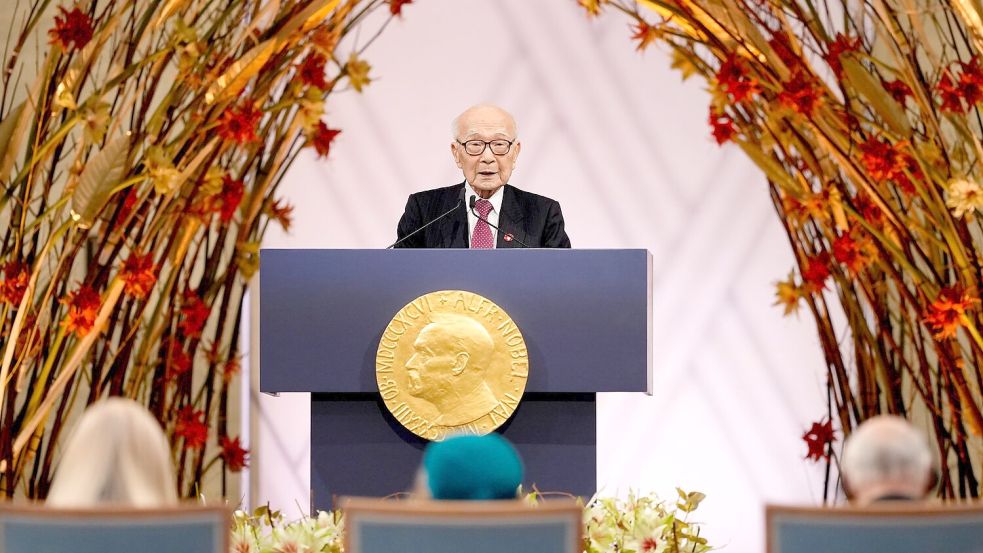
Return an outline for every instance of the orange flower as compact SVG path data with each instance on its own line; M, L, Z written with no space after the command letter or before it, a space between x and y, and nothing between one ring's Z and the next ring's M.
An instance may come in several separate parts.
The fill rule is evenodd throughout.
M4 279L0 284L0 303L9 303L16 307L19 305L27 288L30 275L27 265L17 260L7 262L3 266Z
M844 265L852 275L856 275L868 266L873 262L873 257L876 253L873 244L866 238L855 239L853 235L845 233L835 239L832 246L833 256L836 260Z
M717 82L721 90L731 96L734 103L739 103L747 99L761 91L760 85L753 77L749 76L747 67L743 60L735 56L731 56L721 64L716 75Z
M975 304L981 301L957 287L947 287L942 289L936 299L928 308L923 318L936 340L943 340L955 336L958 329L961 325L961 317Z
M730 140L736 133L733 120L729 115L724 112L717 112L711 105L709 116L709 123L711 127L713 136L719 146Z
M411 4L413 0L389 0L389 4L390 12L393 16L401 16L403 6L407 4Z
M203 447L207 441L208 432L208 428L202 419L204 415L203 411L197 410L191 405L187 405L178 412L177 421L175 425L174 436L184 438L183 448L188 449L197 449Z
M644 51L647 46L659 38L662 34L660 30L657 26L649 25L646 21L639 19L634 28L635 33L632 37L633 40L637 40L639 43L636 48L637 51Z
M124 292L137 298L145 298L149 293L158 279L156 273L157 269L154 261L152 252L142 256L133 251L125 261L120 273L120 277L124 282Z
M279 222L285 232L288 232L292 223L292 213L295 208L281 199L278 199L270 205L268 210L270 217L271 217Z
M196 337L201 335L202 330L210 315L210 308L201 299L195 291L189 289L184 292L182 305L180 312L182 319L178 326L185 337Z
M784 317L797 312L800 305L800 301L804 296L804 289L795 283L794 274L790 273L787 281L780 281L776 283L776 301L773 305L784 307Z
M231 382L232 378L241 371L241 364L238 357L232 357L223 363L223 374L222 372L223 379L226 383Z
M587 12L589 16L598 16L600 12L600 4L605 0L578 0L578 4L584 8Z
M821 100L821 92L811 75L800 69L796 69L791 79L783 84L783 89L778 95L778 101L798 113L810 118Z
M67 297L59 301L64 304L69 306L68 313L61 324L69 332L73 332L79 337L85 336L93 327L101 305L100 295L91 287L87 285L81 285L76 291L69 293Z
M223 139L240 144L247 144L258 140L256 132L258 124L263 115L262 111L249 102L243 106L230 108L223 112L219 124L218 133Z
M902 150L903 144L894 145L871 136L867 141L859 146L861 154L861 161L870 176L877 182L894 181L904 193L912 196L915 192L914 184L909 177L909 174L917 180L921 180L923 176L916 160Z
M224 435L219 442L222 448L220 455L225 462L228 469L232 472L239 472L248 466L248 451L242 448L240 442L240 438L231 439Z
M80 49L86 46L92 38L93 34L92 19L76 6L70 11L59 5L58 9L60 14L55 16L55 27L49 31L50 44L59 44L63 49L69 50L73 44L75 49Z
M942 100L940 108L943 111L958 113L965 113L966 109L963 105L961 99L960 91L953 81L949 71L945 70L935 88Z
M309 142L313 145L318 154L318 157L328 157L331 145L334 140L342 131L337 129L331 129L322 121L318 121L317 125L312 136L309 138Z
M879 226L883 223L884 216L881 210L867 194L858 193L852 200L854 208L860 218L874 225Z
M298 74L302 82L310 86L323 90L327 88L327 84L325 80L325 73L326 57L317 53L311 53L304 60L298 70Z

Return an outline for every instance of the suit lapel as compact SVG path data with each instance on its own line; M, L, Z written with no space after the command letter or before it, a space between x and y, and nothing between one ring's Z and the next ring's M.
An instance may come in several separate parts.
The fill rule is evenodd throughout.
M499 218L499 225L500 229L497 234L496 245L497 248L510 248L521 247L516 240L505 240L506 234L510 234L527 243L526 238L521 222L523 218L523 214L514 190L511 186L506 185L504 190L501 211Z
M468 242L467 231L468 227L466 205L461 207L446 217L440 222L440 229L439 244L435 247L450 248L468 248ZM451 189L441 200L441 207L437 214L442 213L451 208L457 203L464 183Z

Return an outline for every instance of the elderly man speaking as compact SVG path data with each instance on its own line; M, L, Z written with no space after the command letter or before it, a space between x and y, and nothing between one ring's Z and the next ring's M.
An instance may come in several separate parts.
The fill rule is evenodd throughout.
M557 201L512 187L509 180L520 150L516 124L512 116L501 108L489 104L470 107L453 122L454 140L451 144L451 152L457 165L463 171L465 182L456 185L421 192L410 195L403 215L398 223L396 247L431 248L465 248L480 249L522 247L547 248L570 248L570 242L565 232L562 212Z

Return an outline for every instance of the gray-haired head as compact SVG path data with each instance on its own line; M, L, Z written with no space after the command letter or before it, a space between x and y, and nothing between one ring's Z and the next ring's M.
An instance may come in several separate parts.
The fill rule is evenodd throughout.
M880 415L865 421L846 439L840 464L845 489L856 503L863 505L885 498L905 498L918 499L923 497L934 483L936 462L924 435L903 418L891 415Z

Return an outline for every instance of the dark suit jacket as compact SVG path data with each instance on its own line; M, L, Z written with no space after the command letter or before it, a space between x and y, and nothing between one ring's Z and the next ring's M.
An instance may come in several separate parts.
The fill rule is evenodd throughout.
M496 248L522 248L520 241L529 247L544 248L570 248L570 241L565 232L563 218L559 203L549 198L520 190L510 185L505 185L498 225L501 229L497 235ZM452 208L462 197L464 182L456 185L411 194L397 228L397 237L401 239ZM469 248L467 206L462 204L460 208L401 243L396 247L421 248ZM510 241L503 239L508 232L518 239Z

